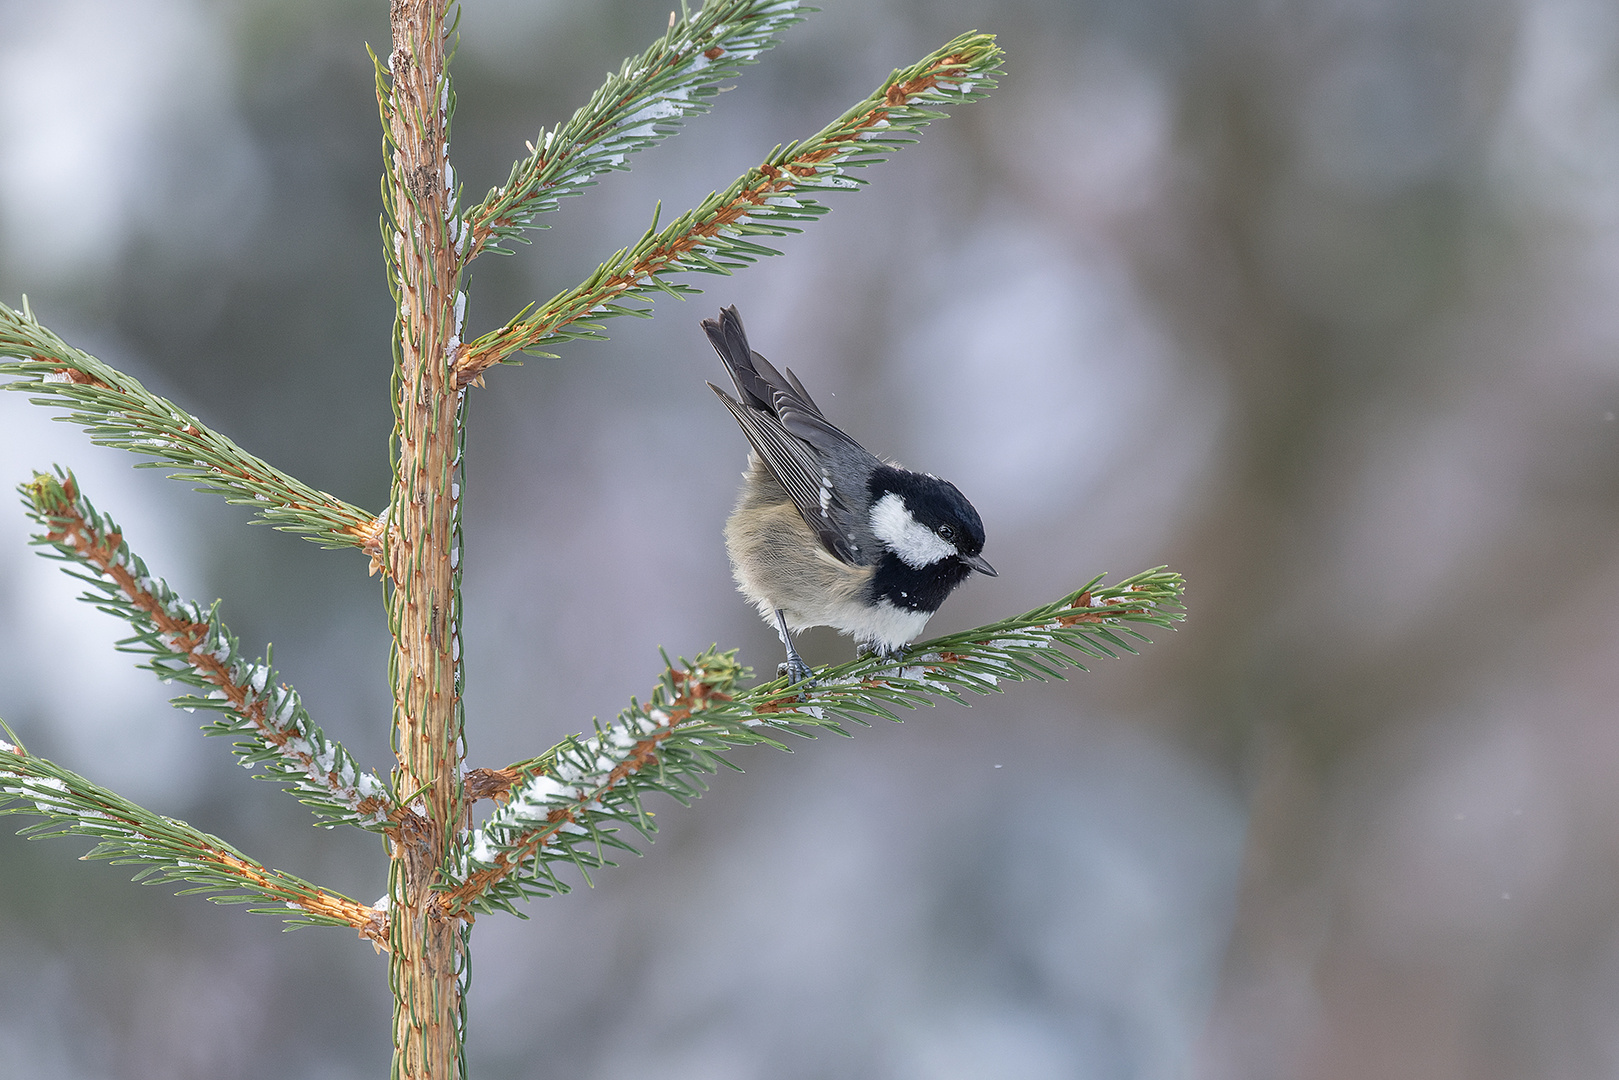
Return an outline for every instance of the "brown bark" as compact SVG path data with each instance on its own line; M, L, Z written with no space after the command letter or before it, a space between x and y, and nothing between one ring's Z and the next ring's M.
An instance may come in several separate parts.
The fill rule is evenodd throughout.
M404 796L420 792L392 850L390 972L396 1007L394 1076L416 1080L457 1080L463 1071L465 941L461 921L445 916L431 890L462 815L460 718L456 674L453 578L450 560L455 524L453 483L457 441L457 398L449 362L460 267L445 227L451 199L446 187L447 135L443 101L445 0L393 0L389 127L394 150L389 170L399 297L397 460L386 557L395 585L389 609L394 636L394 738L399 767L395 788Z

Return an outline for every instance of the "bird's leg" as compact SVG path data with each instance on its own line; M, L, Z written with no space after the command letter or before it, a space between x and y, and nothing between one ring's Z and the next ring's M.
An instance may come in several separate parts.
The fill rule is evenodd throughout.
M787 662L778 667L778 675L786 675L790 684L805 683L814 685L810 678L811 670L796 651L789 632L783 609L775 609L775 615L778 631L787 653Z

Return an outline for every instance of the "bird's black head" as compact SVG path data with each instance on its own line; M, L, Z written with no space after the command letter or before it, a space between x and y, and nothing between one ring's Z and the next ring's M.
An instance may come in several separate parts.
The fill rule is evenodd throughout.
M973 569L994 576L996 572L980 556L985 540L984 526L976 510L953 484L935 477L884 465L873 472L867 484L871 498L870 525L887 550L913 569L933 566L947 560L965 567L960 576Z

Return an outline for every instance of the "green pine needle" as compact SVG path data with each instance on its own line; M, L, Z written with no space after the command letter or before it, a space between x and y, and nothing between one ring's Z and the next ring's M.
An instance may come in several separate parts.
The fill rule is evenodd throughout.
M205 693L174 698L174 704L190 711L202 709L215 717L202 728L206 734L239 737L232 751L244 768L260 767L259 778L278 783L312 809L325 827L346 824L382 833L392 825L392 802L385 782L361 770L347 749L314 724L295 689L279 683L269 658L248 658L218 613L218 604L204 611L196 602L181 599L131 551L118 525L84 498L72 474L59 469L56 475L39 474L19 488L27 512L42 530L31 539L48 556L89 572L63 569L91 586L81 599L130 624L134 634L118 643L121 650L150 657L144 666L166 682L181 682Z
M817 672L813 688L791 688L780 678L739 692L735 685L747 674L731 653L712 649L667 670L647 703L634 702L610 725L598 725L592 735L571 737L541 756L506 770L515 776L504 803L482 828L473 829L444 873L443 907L452 913L512 910L524 898L565 893L570 887L556 872L562 863L584 870L612 865L610 850L636 850L616 834L627 828L650 840L656 826L643 807L645 797L658 792L686 805L707 790L706 777L731 764L722 755L734 747L764 744L786 750L785 737L813 738L818 730L848 736L848 725L868 725L872 718L899 720L897 711L996 692L1005 681L1061 679L1065 670L1084 670L1083 661L1134 654L1137 644L1151 643L1143 628L1169 628L1184 618L1182 577L1159 566L1106 587L1097 579L1057 601L1015 617L915 645L899 660L865 657Z
M894 72L876 91L810 139L774 150L765 161L661 230L650 231L636 244L617 253L580 285L520 314L502 327L461 346L456 357L457 385L465 386L477 380L487 368L519 352L553 355L544 351L566 341L601 338L600 319L639 310L622 304L627 298L649 303L657 292L687 294L699 291L688 285L660 280L665 274L691 272L729 274L777 251L747 237L788 235L831 210L815 196L834 191L854 190L865 182L848 171L881 161L901 146L914 141L921 128L946 114L937 108L976 100L993 88L1003 55L990 34L970 33L960 36L915 65Z
M0 376L14 377L4 388L30 394L32 402L55 410L59 416L87 430L95 444L119 448L154 459L141 464L145 467L174 467L171 478L193 483L198 490L221 495L228 502L255 508L255 518L280 530L298 533L327 548L364 546L373 534L375 515L308 486L255 457L168 400L148 392L138 380L69 345L39 323L25 305L21 312L0 303Z
M98 842L83 858L141 867L133 879L143 884L190 884L178 892L202 894L215 903L269 905L249 909L253 912L281 916L293 927L310 925L381 927L381 915L367 906L251 860L219 838L196 829L182 821L159 815L9 742L0 739L0 814L32 814L45 819L19 831L28 840L87 835Z
M629 58L568 121L540 133L526 157L515 162L508 180L465 214L472 238L468 261L484 250L510 253L510 241L524 242L523 229L545 226L535 218L558 208L560 198L580 194L606 172L629 169L626 156L649 147L676 132L684 119L708 111L723 81L733 77L777 42L776 36L815 9L800 7L797 0L715 0L676 22L639 57Z

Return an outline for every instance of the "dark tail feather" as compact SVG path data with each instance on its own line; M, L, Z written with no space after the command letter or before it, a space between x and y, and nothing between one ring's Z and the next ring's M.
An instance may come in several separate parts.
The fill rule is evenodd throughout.
M740 398L748 405L773 412L772 395L773 388L755 368L754 357L735 305L722 309L719 320L705 319L701 325L727 370Z
M737 309L732 306L722 309L718 320L702 320L701 324L711 343L727 368L742 404L769 413L778 418L789 433L822 449L836 443L845 443L864 453L856 442L826 419L793 373L778 371L766 358L750 349Z

